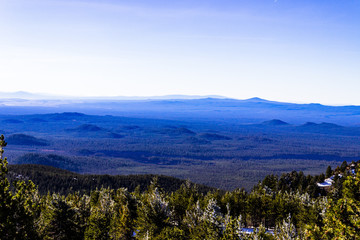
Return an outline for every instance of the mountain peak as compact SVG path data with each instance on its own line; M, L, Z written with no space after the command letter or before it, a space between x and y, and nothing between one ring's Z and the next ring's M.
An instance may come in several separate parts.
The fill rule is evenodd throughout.
M252 102L270 102L268 100L257 97L253 97L253 98L246 99L245 101Z
M283 121L278 119L271 119L273 120L265 121L261 124L265 125L278 126L290 125L289 124L289 123Z

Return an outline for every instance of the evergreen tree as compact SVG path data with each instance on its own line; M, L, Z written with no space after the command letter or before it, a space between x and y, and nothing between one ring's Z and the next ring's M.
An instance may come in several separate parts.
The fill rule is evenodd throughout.
M271 234L267 233L266 234L266 230L264 226L262 225L261 225L257 228L253 230L255 231L251 234L250 239L257 240L274 240L274 238Z
M7 159L3 157L4 150L3 149L7 144L4 139L3 135L0 136L0 233L1 239L39 239L36 229L35 219L39 209L37 206L38 195L34 184L30 180L27 184L23 181L18 181L14 183L14 193L10 189L10 184L6 176L8 172L7 163L8 165Z
M228 206L231 210L230 215L234 218L236 218L241 215L242 216L246 216L247 202L248 193L243 189L237 189L231 192L226 192L222 198L221 199L221 205L224 206Z
M179 189L171 194L169 202L170 206L172 207L174 211L175 218L174 220L176 221L177 225L181 225L182 221L186 214L186 211L190 209L192 205L193 205L197 202L200 197L200 195L196 187L197 186L191 186L189 181L186 181L186 183L181 185Z
M224 229L221 240L233 240L244 239L245 237L242 231L243 227L242 218L241 214L238 218L234 218L230 216L230 213L228 213L228 214L225 218Z
M275 230L275 235L276 239L281 240L296 240L297 238L296 230L294 225L292 224L291 219L291 215L289 214L288 218L283 220L283 222L282 224L277 226Z
M111 198L112 192L110 189L103 189L97 190L92 192L91 197L91 211L90 215L88 219L88 223L87 228L85 232L85 239L97 240L101 240L110 239L110 230L112 215L114 213L115 201Z
M310 226L307 235L312 239L360 239L360 167L357 170L356 176L349 175L346 179L343 184L343 197L337 200L335 199L331 199L328 204L323 222L323 224L318 224L314 227L315 226Z
M63 196L53 194L51 204L52 212L50 213L51 219L48 226L47 225L46 232L47 236L51 239L57 239L62 240L71 239L75 240L84 238L82 232L76 222L76 211L68 204Z
M86 230L88 225L88 217L89 219L91 213L90 198L88 195L81 195L77 192L74 193L67 196L66 200L67 202L75 212L74 221L75 224L77 229L77 235L79 239L83 239Z
M190 209L186 211L186 215L183 220L185 225L186 225L188 230L188 235L191 237L189 238L197 239L195 238L202 234L201 226L203 219L204 211L201 209L199 199Z
M168 201L166 200L164 195L157 185L157 180L155 179L149 187L148 192L143 195L138 208L138 213L136 238L138 239L151 238L155 238L162 233L161 232L169 227L173 227L174 223L173 216L173 212L170 207Z
M129 193L126 189L119 189L115 192L114 199L115 203L114 210L112 217L110 221L110 235L111 239L132 239L133 234L135 230L135 219L137 218L136 209L137 211L136 200Z
M328 166L326 170L325 176L326 178L330 178L331 177L333 172L331 168L331 166Z
M342 172L346 172L345 171L348 165L347 161L343 161L340 167L340 171Z
M0 140L0 235L5 239L11 239L10 233L12 228L11 224L13 224L11 221L11 217L12 213L11 209L12 201L12 195L10 189L10 184L6 176L8 172L7 163L8 165L7 159L3 157L4 149L3 149L7 144L4 139L4 135L1 135Z

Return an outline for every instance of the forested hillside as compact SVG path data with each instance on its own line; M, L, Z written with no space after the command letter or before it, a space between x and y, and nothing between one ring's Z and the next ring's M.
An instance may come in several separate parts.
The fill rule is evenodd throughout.
M152 119L143 117L133 118L122 116L111 116L91 115L75 112L66 112L62 113L17 115L0 115L1 132L6 134L9 143L7 154L10 164L38 164L51 166L82 174L136 175L153 174L170 176L182 179L188 179L192 182L226 190L232 190L243 187L248 191L269 174L278 175L293 171L302 172L306 175L318 175L329 165L333 168L345 161L360 159L360 127L338 125L331 123L319 123L303 122L299 125L277 119L263 119L256 122L242 122L246 119L235 119L227 121L217 121L211 118L205 120L189 118L185 120ZM230 104L226 109L231 112ZM217 101L211 101L215 106Z
M352 163L351 168L345 163L335 170L327 169L326 176L341 175L330 188L325 191L323 195L312 191L314 178L322 181L325 176L307 177L300 173L293 172L279 177L272 175L268 176L250 192L240 189L229 192L216 191L202 192L194 185L184 183L174 192L165 192L155 178L143 193L138 187L133 192L123 188L116 189L104 188L93 190L89 193L74 192L65 195L57 193L41 194L33 182L21 180L10 183L8 179L9 173L6 158L3 158L3 149L6 145L3 135L0 140L1 151L0 164L0 239L169 239L310 239L359 239L360 232L360 163ZM58 171L59 175L72 173Z
M32 180L36 185L40 194L52 193L67 194L77 192L85 193L89 194L93 190L104 188L116 189L121 188L126 188L129 192L133 192L137 187L142 193L146 190L154 178L156 178L159 185L165 192L173 192L180 188L180 186L187 181L163 175L97 175L79 174L65 170L49 166L33 164L24 164L20 165L9 165L8 167L9 171L8 176L11 181L22 180ZM196 186L199 192L205 193L216 189L203 185L188 183L192 186Z

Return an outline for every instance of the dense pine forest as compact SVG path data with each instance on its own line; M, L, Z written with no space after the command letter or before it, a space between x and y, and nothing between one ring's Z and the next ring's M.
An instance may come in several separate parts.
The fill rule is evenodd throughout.
M345 126L328 123L310 123L311 118L295 123L268 118L253 120L239 119L237 114L233 119L216 120L213 115L205 120L197 116L199 112L194 110L186 119L169 120L165 116L157 119L152 119L142 115L138 117L91 115L75 112L17 115L0 115L1 133L5 134L8 145L6 152L10 166L27 164L46 165L81 174L104 175L119 175L158 174L183 179L189 179L193 182L230 191L243 187L248 191L268 175L281 175L295 170L308 175L320 175L328 165L335 168L344 161L350 162L355 159L360 159L360 128L356 126ZM233 112L237 102L227 100L227 107L215 107L225 102L210 99L199 101L185 101L180 105L187 109L188 105L202 107L208 101L208 110L214 108L222 112ZM264 102L250 102L248 108L253 109ZM158 103L174 108L174 102ZM41 191L40 181L36 183ZM176 116L182 112L178 108L177 112Z
M333 171L329 166L324 175L314 177L295 172L279 176L269 175L249 192L242 189L227 192L208 188L199 189L199 185L183 182L176 190L170 189L164 190L159 183L159 178L154 177L146 189L138 187L133 189L105 187L92 189L85 188L77 191L69 191L63 194L56 191L40 192L38 187L30 180L16 180L10 174L7 161L3 154L6 143L1 135L0 182L0 239L200 239L358 239L360 235L360 179L359 162L349 165L345 162ZM323 191L315 185L331 175L335 179L331 187Z
M80 174L54 167L44 165L28 164L23 164L19 165L9 165L8 178L10 182L18 180L30 180L35 183L40 194L45 194L48 192L55 192L61 194L65 194L79 192L88 194L93 190L104 188L118 189L119 188L126 188L131 192L138 188L142 192L146 190L156 176L159 185L165 192L173 192L180 188L180 186L187 181L176 178L162 175L98 175ZM204 185L196 184L196 187L200 192L205 193L215 189Z

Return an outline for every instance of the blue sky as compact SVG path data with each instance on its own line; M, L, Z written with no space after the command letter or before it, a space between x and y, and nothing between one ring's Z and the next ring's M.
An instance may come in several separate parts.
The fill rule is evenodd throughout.
M82 96L150 96L174 94L205 95L220 95L242 99L256 96L272 100L296 102L318 102L326 104L360 104L360 1L308 0L247 1L239 0L203 1L199 0L160 1L60 0L0 0L0 75L1 91L21 91Z

